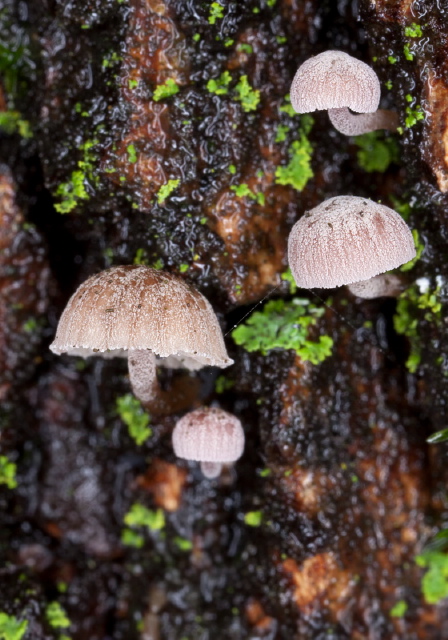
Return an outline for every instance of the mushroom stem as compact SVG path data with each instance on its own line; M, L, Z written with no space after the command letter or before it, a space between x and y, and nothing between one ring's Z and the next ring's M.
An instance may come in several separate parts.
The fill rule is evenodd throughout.
M394 111L378 109L376 112L369 113L354 114L346 107L327 110L331 122L338 131L349 136L355 136L381 129L385 129L395 131L399 124L398 114Z
M158 385L156 375L156 356L151 350L135 350L129 352L128 359L128 367L131 385L134 394L141 402L146 403L154 399L158 390Z
M206 478L212 479L217 477L220 475L222 468L222 464L214 462L206 462L202 461L200 464L201 471Z

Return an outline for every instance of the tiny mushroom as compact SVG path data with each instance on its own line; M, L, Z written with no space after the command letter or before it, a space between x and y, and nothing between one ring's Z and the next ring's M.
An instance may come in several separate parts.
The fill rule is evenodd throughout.
M234 363L227 354L218 320L210 304L204 296L178 276L145 266L116 266L88 278L71 297L60 319L55 339L49 348L56 354L64 353L86 357L93 355L109 358L116 356L127 357L131 386L138 399L145 403L153 400L159 391L156 375L156 365L175 368L182 367L193 370L209 365L224 368Z
M382 297L396 297L403 291L404 287L402 280L397 275L386 273L375 276L371 279L349 284L347 287L352 294L362 299L372 299Z
M380 97L380 84L375 71L366 64L341 51L329 50L305 61L297 70L291 86L290 94L292 107L299 113L307 113L319 110L328 110L330 120L335 128L345 135L354 136L380 129L396 130L398 123L398 115L392 111L378 109ZM362 115L351 114L350 109Z
M288 242L288 258L291 271L298 286L304 288L331 288L366 280L397 267L413 259L416 254L412 233L407 225L398 213L387 207L365 198L352 196L337 196L327 200L305 214L292 228Z
M215 478L220 474L223 463L232 463L241 457L244 449L244 433L240 420L233 415L219 408L207 408L203 407L195 410L182 417L176 424L172 437L174 451L177 456L184 459L201 462L201 470L206 478Z

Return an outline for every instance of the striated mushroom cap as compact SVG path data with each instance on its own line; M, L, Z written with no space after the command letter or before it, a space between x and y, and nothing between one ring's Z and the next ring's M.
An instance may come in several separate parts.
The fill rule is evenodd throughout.
M338 196L327 200L305 214L292 228L288 242L288 258L291 271L298 286L305 288L331 288L371 278L376 275L395 268L415 257L416 253L411 231L399 214L393 210L368 199L352 196Z
M177 456L184 459L203 462L226 463L233 462L240 458L244 449L244 433L240 420L233 415L219 408L200 408L183 416L177 423L173 432L172 439L174 451Z
M375 71L366 64L343 52L330 50L326 51L307 60L300 66L296 73L291 86L290 95L292 107L299 113L308 113L313 111L347 107L356 112L361 113L373 112L377 110L380 98L380 84Z
M140 350L152 350L158 357L170 359L159 363L174 367L184 366L193 370L208 365L225 368L234 362L228 357L217 318L210 304L203 295L177 276L145 266L117 266L109 269L91 277L82 284L70 299L60 319L55 339L49 348L56 354L66 353L85 357L98 354L108 357L127 356L129 351Z

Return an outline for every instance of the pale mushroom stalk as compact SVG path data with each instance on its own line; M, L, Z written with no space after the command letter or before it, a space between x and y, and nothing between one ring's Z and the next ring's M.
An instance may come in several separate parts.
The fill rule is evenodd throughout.
M201 470L204 476L209 479L217 478L221 474L222 468L222 463L206 462L201 462L200 465Z
M397 113L393 111L380 109L371 113L354 114L346 107L338 108L328 109L329 118L334 127L343 134L349 136L355 136L381 129L396 131L399 124L399 118Z
M128 367L131 386L134 394L142 403L147 403L155 399L159 389L156 374L156 356L151 350L135 350L129 352L128 359Z

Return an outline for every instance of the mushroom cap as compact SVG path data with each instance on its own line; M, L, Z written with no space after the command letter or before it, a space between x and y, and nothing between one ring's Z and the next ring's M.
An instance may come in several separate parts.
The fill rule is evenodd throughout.
M228 357L217 318L210 304L203 295L177 276L145 266L119 266L111 268L91 277L82 284L70 299L60 319L55 339L49 348L56 354L66 353L86 357L92 355L102 355L106 357L127 356L129 351L149 349L162 358L170 358L166 365L195 369L208 365L225 368L234 362Z
M337 196L327 200L305 214L292 228L288 242L288 257L291 270L297 285L304 288L331 288L371 278L376 275L395 268L415 257L416 253L411 231L399 214L386 206L378 204L368 199L354 196Z
M244 449L244 433L240 420L233 415L219 408L207 408L203 407L195 410L182 417L177 423L172 435L173 448L176 455L181 458L195 461L224 463L233 462L240 458Z
M368 300L383 297L397 297L404 288L403 283L399 277L393 274L386 273L378 275L366 281L361 281L348 285L348 288L352 294L362 299Z
M373 112L378 108L380 97L380 84L375 71L366 64L343 52L330 50L324 52L305 61L298 69L293 80L290 92L291 104L298 113L307 113L319 110L347 107L356 112L362 113Z

